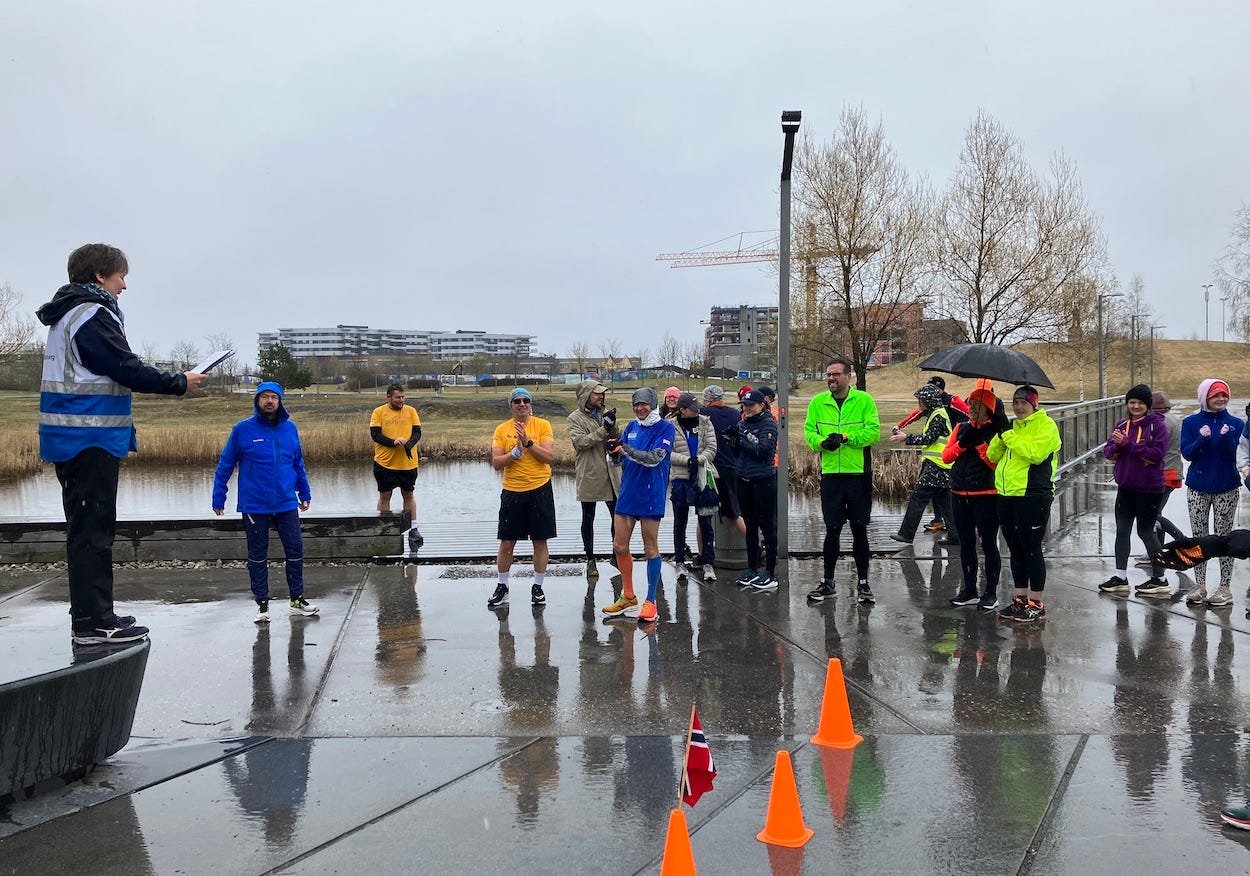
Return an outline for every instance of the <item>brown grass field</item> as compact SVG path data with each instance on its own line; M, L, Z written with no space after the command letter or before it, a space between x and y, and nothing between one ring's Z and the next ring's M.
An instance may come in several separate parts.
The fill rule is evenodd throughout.
M128 464L153 465L213 465L233 423L252 414L252 395L237 393L182 398L135 396L140 451ZM425 460L482 458L487 455L494 427L510 416L504 388L453 387L438 397L427 391L411 390L407 400L420 411L424 433L420 451ZM382 391L355 393L305 390L288 393L285 403L300 430L308 462L345 462L369 458L372 452L368 429L369 412L385 400ZM1250 343L1155 340L1155 387L1166 389L1174 399L1194 398L1199 381L1213 375L1228 380L1238 398L1250 394L1250 381L1240 380L1250 365ZM38 398L34 393L4 392L0 394L0 477L14 477L40 469L36 434ZM878 402L883 435L915 405L910 393L931 375L907 363L869 372L867 386ZM793 488L815 490L819 480L815 455L803 443L802 420L808 399L825 388L823 382L804 382L790 404L795 414L789 423ZM556 466L571 466L573 456L563 421L576 402L573 386L554 386L535 389L535 414L551 421L556 440ZM1043 389L1043 401L1071 401L1080 397L1081 369L1043 347L1024 348L1041 364L1057 387L1054 393ZM874 482L882 495L903 495L914 479L917 463L915 454L879 452L874 456ZM1107 394L1121 395L1132 383L1149 380L1148 342L1139 343L1136 381L1129 380L1127 343L1108 343L1106 359ZM616 384L608 402L628 417L630 395L637 384ZM1097 365L1093 359L1084 367L1085 398L1096 397ZM964 396L973 381L949 377L947 390ZM679 387L699 392L708 381L677 381ZM1239 414L1243 405L1234 401L1233 410ZM737 387L726 382L730 396Z

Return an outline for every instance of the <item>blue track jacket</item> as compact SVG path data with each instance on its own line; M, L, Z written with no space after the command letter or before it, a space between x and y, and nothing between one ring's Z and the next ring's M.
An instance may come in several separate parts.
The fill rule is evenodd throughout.
M229 479L237 466L239 470L237 510L244 513L274 514L295 509L299 502L311 502L310 488L304 465L298 431L281 402L275 420L272 424L257 410L254 416L235 424L223 449L215 473L212 503L213 509L224 509ZM261 392L267 390L283 395L278 383L266 382L259 385L254 402Z
M614 513L626 516L659 519L664 516L670 470L670 458L675 437L675 428L672 421L661 419L653 413L646 425L636 419L629 422L622 431L620 452L624 455L621 483Z

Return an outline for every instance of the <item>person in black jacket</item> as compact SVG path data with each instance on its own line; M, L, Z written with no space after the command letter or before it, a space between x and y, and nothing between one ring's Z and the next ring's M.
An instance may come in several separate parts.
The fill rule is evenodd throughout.
M765 397L757 390L750 390L742 395L744 417L737 425L737 485L738 501L746 527L747 571L736 581L739 586L750 586L758 590L776 589L775 569L777 549L777 500L778 478L774 462L779 432L778 424L767 411ZM761 564L760 537L762 531L766 569L757 572Z
M49 327L41 386L39 432L41 458L54 464L62 490L67 526L67 558L73 643L87 645L143 641L149 632L131 616L119 616L114 612L112 554L116 521L116 501L120 460L138 449L131 411L131 391L180 396L199 387L207 377L196 372L165 373L142 363L129 347L118 300L125 287L129 264L122 250L102 243L83 245L70 254L67 265L69 282L36 312L41 323Z

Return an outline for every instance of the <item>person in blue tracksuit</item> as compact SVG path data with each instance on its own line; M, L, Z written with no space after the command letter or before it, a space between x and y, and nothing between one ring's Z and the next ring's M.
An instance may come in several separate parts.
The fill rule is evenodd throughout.
M654 389L643 387L633 393L632 402L636 419L623 428L620 438L608 442L608 450L622 459L622 476L615 509L613 548L622 579L622 596L602 610L605 615L617 616L638 605L633 585L633 562L629 547L635 524L640 522L647 567L648 594L637 615L639 623L653 623L657 618L656 594L660 580L661 562L658 546L659 525L664 515L675 431L672 421L661 418L658 409L659 400Z
M279 383L268 381L259 384L254 400L255 415L234 425L224 446L215 473L212 506L217 517L224 514L228 483L237 466L239 471L237 510L242 512L248 547L247 564L252 592L258 607L255 623L269 623L268 548L270 528L276 529L284 549L290 615L313 616L320 610L304 598L303 549L299 512L309 510L311 497L298 431L282 403L283 390Z

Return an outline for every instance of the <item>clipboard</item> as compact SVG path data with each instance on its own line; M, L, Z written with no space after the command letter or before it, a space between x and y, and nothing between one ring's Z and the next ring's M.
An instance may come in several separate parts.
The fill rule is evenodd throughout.
M208 354L193 367L190 369L192 373L204 374L235 354L233 350L220 350Z

